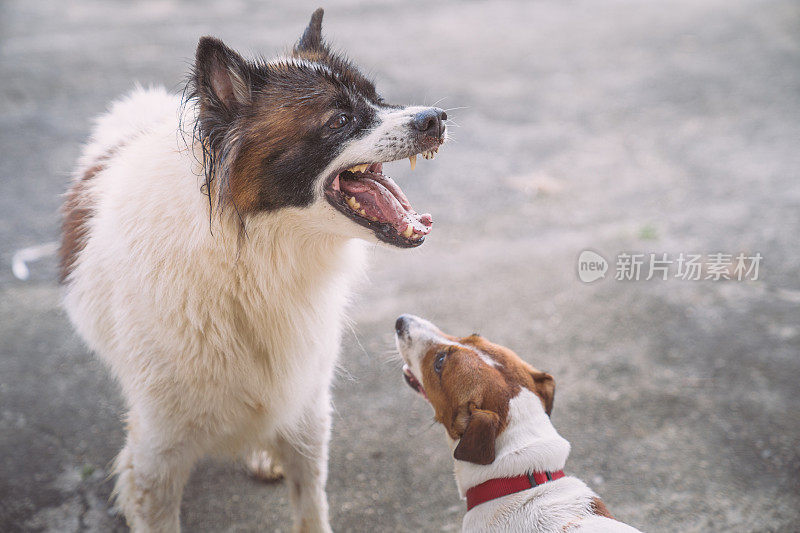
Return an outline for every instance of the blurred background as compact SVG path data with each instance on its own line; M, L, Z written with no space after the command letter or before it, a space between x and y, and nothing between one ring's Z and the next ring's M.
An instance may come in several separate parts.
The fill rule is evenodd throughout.
M548 1L457 2L331 0L325 3L324 34L374 77L389 102L434 104L450 110L452 140L433 162L421 160L412 175L406 163L386 166L419 210L433 213L436 228L424 246L411 252L372 248L370 276L353 307L337 382L328 492L336 531L457 531L466 506L458 499L443 430L432 422L432 410L404 384L393 350L393 321L403 311L425 316L456 335L478 331L555 376L558 390L552 420L574 449L566 467L600 493L613 514L645 531L791 531L800 520L800 277L800 4L790 1ZM0 531L124 531L124 525L109 509L109 464L123 442L122 405L114 382L74 335L60 306L54 256L31 263L27 281L11 274L14 252L58 239L60 197L93 117L137 81L180 91L199 36L213 33L235 49L271 56L297 40L317 2L44 1L6 0L0 4L0 466ZM260 485L235 465L206 460L196 469L186 489L181 512L185 532L289 530L288 497L284 485ZM762 254L758 279L685 281L674 276L646 281L647 261L639 281L615 280L615 260L622 252L649 254ZM605 278L586 284L578 276L578 255L589 248L610 262Z

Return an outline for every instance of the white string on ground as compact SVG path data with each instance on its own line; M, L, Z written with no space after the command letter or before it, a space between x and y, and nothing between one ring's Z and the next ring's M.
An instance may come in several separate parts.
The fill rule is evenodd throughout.
M36 261L43 258L48 257L56 253L59 243L55 242L49 242L21 249L15 252L12 258L12 271L15 277L20 280L27 280L30 274L27 263Z

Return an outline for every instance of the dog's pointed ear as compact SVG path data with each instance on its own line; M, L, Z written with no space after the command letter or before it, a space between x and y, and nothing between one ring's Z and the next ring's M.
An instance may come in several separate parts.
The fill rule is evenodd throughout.
M209 36L205 36L200 39L197 47L194 71L194 86L200 100L202 110L214 109L229 114L240 106L249 102L251 97L250 66L240 55L228 47L220 40Z
M323 52L326 48L322 36L322 20L324 12L323 8L318 8L312 15L309 23L303 34L295 47L295 53L305 53Z
M495 412L470 407L471 413L466 428L459 442L454 451L454 458L460 460L482 465L491 464L495 458L495 442L500 424L499 416Z
M546 414L550 416L553 407L555 390L555 381L552 375L536 370L532 370L530 373L533 379L534 383L535 392L542 400Z

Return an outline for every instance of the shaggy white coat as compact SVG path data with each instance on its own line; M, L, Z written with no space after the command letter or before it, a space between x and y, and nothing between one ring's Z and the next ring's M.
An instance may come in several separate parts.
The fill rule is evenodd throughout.
M351 237L375 241L371 233L341 216L320 197L310 208L291 209L249 217L243 237L233 208L209 218L208 198L199 192L202 179L199 151L178 132L180 100L161 89L138 89L99 119L77 170L75 180L113 148L104 169L87 182L89 203L96 211L89 221L87 242L66 282L64 303L72 323L91 348L108 364L123 390L129 412L127 441L115 464L117 501L134 531L178 531L181 493L194 461L206 454L238 455L251 450L269 450L261 458L276 457L287 472L296 528L311 531L329 531L325 490L330 419L329 387L338 355L345 309L354 281L362 274L364 242ZM188 107L182 123L193 125L194 110ZM345 153L330 165L328 170L349 156Z

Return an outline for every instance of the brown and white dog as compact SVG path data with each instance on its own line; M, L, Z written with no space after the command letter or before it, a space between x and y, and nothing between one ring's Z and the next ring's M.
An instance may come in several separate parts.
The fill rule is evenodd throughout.
M468 510L462 524L464 532L633 532L637 530L613 518L597 495L581 480L563 474L563 468L570 450L570 444L556 432L548 417L553 405L555 386L553 377L532 367L507 348L492 343L476 334L461 339L447 335L430 322L412 315L401 315L396 322L396 344L405 363L403 370L406 382L429 401L435 412L435 418L446 428L455 461L455 477L460 495L467 500Z
M65 307L77 331L110 368L120 385L128 408L126 444L115 462L117 502L134 531L178 531L182 490L194 463L206 454L247 455L252 469L263 477L277 476L279 462L288 478L295 531L330 531L325 488L330 423L330 386L339 349L345 307L362 270L365 240L408 248L420 245L431 228L431 217L414 211L400 188L382 172L384 162L409 158L413 169L418 153L430 160L446 138L443 109L388 105L355 66L327 46L321 35L322 10L317 10L296 46L284 58L247 60L211 36L200 39L186 100L160 89L139 89L116 103L97 122L65 200L61 263Z

